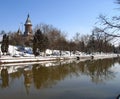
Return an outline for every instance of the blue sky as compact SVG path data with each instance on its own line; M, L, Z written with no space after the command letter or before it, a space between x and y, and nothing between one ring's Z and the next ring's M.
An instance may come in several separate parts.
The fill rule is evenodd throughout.
M82 34L90 34L92 30L95 25L96 20L97 22L97 17L101 14L107 15L108 16L112 16L120 13L115 8L119 7L115 3L114 4L115 0L0 0L0 32L1 30L10 31L17 31L19 27L22 29L22 24L24 25L28 12L30 14L30 18L34 27L38 24L43 23L50 24L67 33L68 38L70 38L74 36L76 32L78 32Z

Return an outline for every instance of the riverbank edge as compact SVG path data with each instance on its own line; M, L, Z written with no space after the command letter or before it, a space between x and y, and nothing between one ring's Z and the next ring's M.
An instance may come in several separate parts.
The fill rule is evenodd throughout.
M0 59L0 64L10 64L14 63L12 64L17 63L25 63L38 62L53 61L68 60L72 60L73 59L77 60L82 61L93 59L95 60L99 59L112 58L119 57L120 55L118 54L107 54L101 55L103 54L100 54L96 55L83 55L69 56L52 56L38 57L30 56L32 57L16 57L6 56L2 56Z

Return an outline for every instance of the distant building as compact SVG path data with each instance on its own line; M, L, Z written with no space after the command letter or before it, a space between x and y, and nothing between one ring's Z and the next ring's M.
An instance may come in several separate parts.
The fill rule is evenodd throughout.
M32 45L33 35L32 26L32 22L31 22L29 14L28 13L27 18L25 22L24 27L25 29L23 33L20 29L20 26L19 28L17 32L16 31L16 36L18 36L18 39L20 39L22 43L22 45L32 46L30 45ZM18 40L18 41L19 41L20 40Z
M30 19L29 14L28 14L25 24L24 23L25 29L24 36L33 36L32 29L32 24Z
M22 30L21 32L20 27L17 32L17 35L22 35Z

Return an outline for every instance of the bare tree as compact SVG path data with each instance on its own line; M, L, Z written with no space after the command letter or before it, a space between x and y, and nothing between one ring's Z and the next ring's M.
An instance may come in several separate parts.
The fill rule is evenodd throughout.
M58 49L62 47L63 50L64 48L64 46L63 41L65 43L66 42L65 33L60 30L56 28L51 25L40 23L42 24L37 25L34 29L34 31L38 29L40 29L43 34L46 35L49 41L49 46L47 47L53 50L56 49L60 50Z
M116 0L115 3L120 4L120 0Z
M99 32L100 34L100 32L105 36L105 40L107 41L110 41L120 38L120 16L116 16L110 17L103 15L99 15L99 19L98 17L99 21L98 23L99 23L97 30L97 32ZM120 4L120 0L115 0L115 3L119 5ZM106 39L107 37L107 40Z
M99 19L98 17L100 25L99 27L99 31L104 33L109 36L116 37L120 37L120 32L119 34L120 28L120 16L114 16L109 18L109 17L103 15L99 15ZM120 4L120 0L115 0L116 5L117 4Z
M89 43L88 45L92 47L92 50L94 47L94 52L112 52L112 51L111 47L112 49L111 45L112 47L111 42L112 41L114 37L109 35L105 33L102 33L104 32L100 29L96 27L95 27L92 32L92 34L90 38ZM108 50L109 47L110 50Z

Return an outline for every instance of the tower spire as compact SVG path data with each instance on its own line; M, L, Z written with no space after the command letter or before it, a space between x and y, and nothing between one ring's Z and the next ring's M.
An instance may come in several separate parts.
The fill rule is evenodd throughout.
M28 13L26 21L24 25L25 25L25 30L24 34L25 36L32 35L32 24L30 18L29 13Z
M28 19L29 17L29 12L28 14Z

